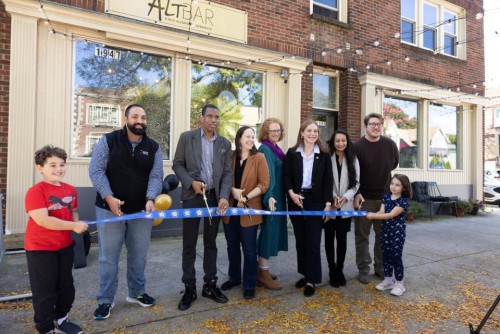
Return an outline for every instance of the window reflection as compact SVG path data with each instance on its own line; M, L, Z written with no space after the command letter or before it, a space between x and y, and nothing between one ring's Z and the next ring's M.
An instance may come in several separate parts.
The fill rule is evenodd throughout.
M459 153L457 140L458 134L458 107L436 104L429 104L429 132L428 136L429 140L429 168L434 169L457 169L458 167L457 151Z
M202 106L209 103L216 105L219 109L219 122L218 133L227 138L232 142L239 127L244 125L250 126L256 130L262 121L263 73L254 71L234 69L193 63L191 72L192 80L192 87L191 112L190 116L192 129L199 127L199 120Z
M419 153L420 149L419 144L420 131L419 126L419 121L418 102L410 100L385 96L383 102L384 130L384 135L394 140L398 147L400 152L400 159L399 168L419 168L420 164Z
M74 110L72 116L72 143L71 156L75 158L82 157L90 157L93 147L101 136L124 126L123 119L123 112L127 105L134 103L142 105L146 110L148 118L148 135L160 144L164 159L170 159L170 131L171 79L172 65L171 58L153 55L131 50L126 50L83 40L75 40Z

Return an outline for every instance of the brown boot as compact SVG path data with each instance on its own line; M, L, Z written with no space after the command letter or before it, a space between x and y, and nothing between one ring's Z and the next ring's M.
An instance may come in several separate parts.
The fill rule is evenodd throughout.
M258 279L264 288L271 290L281 290L282 288L283 287L273 280L268 270L264 270L260 268L258 270Z
M269 273L270 275L273 280L277 280L277 275L270 272Z

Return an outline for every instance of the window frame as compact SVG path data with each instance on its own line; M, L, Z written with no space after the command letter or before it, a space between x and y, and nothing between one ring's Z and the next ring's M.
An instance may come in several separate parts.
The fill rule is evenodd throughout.
M116 127L120 126L120 119L121 115L120 114L121 110L119 105L107 103L93 103L91 102L86 105L87 109L86 116L86 124L96 126L103 126ZM116 114L115 116L111 116L111 112L108 113L107 118L107 122L100 122L103 118L102 115L99 117L91 117L95 113L102 114L104 108L115 109L112 112ZM112 118L116 118L116 123L109 122ZM98 121L91 121L90 118L98 119ZM101 108L101 110L92 110L95 108Z
M106 101L102 103L94 101L86 102L81 102L84 106L83 110L80 110L80 98L99 99L97 95L93 94L85 96L86 92L81 94L78 90L80 86L77 82L77 77L76 68L79 61L77 54L78 50L78 43L90 44L107 48L125 53L134 53L152 57L165 59L170 62L170 70L167 74L169 78L169 90L170 100L168 101L169 107L164 109L168 119L162 118L160 122L169 122L168 132L165 138L168 145L164 145L162 141L151 134L152 122L151 112L148 112L146 104L145 107L148 118L149 136L161 145L163 156L163 161L169 161L173 160L174 145L173 140L173 109L174 97L173 93L174 79L174 56L170 54L163 54L147 49L140 45L134 44L129 44L125 46L118 42L114 43L103 43L98 41L98 38L90 38L86 39L80 37L73 39L72 48L73 57L71 65L73 73L71 94L72 98L75 102L71 110L71 120L70 137L71 149L69 153L69 157L74 160L91 158L88 151L89 145L89 140L87 137L91 135L101 136L120 128L124 127L124 111L126 106L133 102L125 103L126 98L115 96L110 96L109 99L116 102L118 109L117 124L105 123L102 122L96 123L89 122L90 110L90 105L115 106L115 103ZM80 124L76 124L81 112L85 113L82 118ZM96 132L91 129L98 129L104 132ZM116 60L122 60L122 58L113 58Z
M428 115L426 127L427 135L427 142L425 143L427 147L427 164L426 169L429 171L459 171L463 169L463 154L464 156L463 138L464 134L463 129L463 107L459 105L450 104L437 102L430 102L427 107L427 111ZM444 168L431 168L431 149L430 144L431 136L431 108L434 104L437 107L444 107L455 108L456 117L456 121L455 146L455 167L450 169ZM439 122L440 124L443 122Z
M418 98L412 97L403 96L399 96L390 92L384 92L382 99L382 115L384 115L384 106L386 98L416 104L416 137L417 143L416 162L414 167L403 167L399 166L398 168L413 170L421 170L423 165L423 160L424 144L422 140L424 132L427 130L423 128L423 121L422 123L423 113L423 107L422 100ZM385 133L386 122L384 120L384 136L388 136ZM399 152L401 152L400 144L396 143Z
M400 41L402 43L414 46L440 54L454 58L465 59L466 55L465 44L462 48L457 44L465 35L465 20L460 19L465 16L465 9L447 2L436 0L415 0L415 21L403 15L401 9L400 22L401 36ZM426 5L431 6L436 8L436 20L435 24L425 24L424 10ZM455 33L454 35L446 31L445 17L447 13L455 16L455 20L453 21ZM430 31L434 31L434 48L425 47L425 34L424 30ZM407 33L403 33L403 23L407 23L414 24L414 29L412 32L412 40L410 43ZM449 53L450 46L446 47L445 44L446 37L452 37L454 45ZM401 5L404 0L399 0Z
M324 18L328 20L338 21L342 22L347 23L347 1L349 0L337 0L337 8L324 5L314 0L310 0L310 15L313 16L317 16L320 18ZM337 18L335 18L317 13L314 12L314 7L316 6L329 10L337 13Z
M331 135L338 127L338 122L340 110L340 86L340 77L338 73L334 72L326 72L322 69L318 68L314 68L312 75L313 76L312 81L313 98L312 103L312 115L313 119L327 117L326 123L326 127L328 130L328 134L320 133L322 139L329 139ZM335 78L335 107L331 108L319 106L314 105L314 75L321 75L326 76L330 78ZM333 123L333 127L329 127L330 123Z

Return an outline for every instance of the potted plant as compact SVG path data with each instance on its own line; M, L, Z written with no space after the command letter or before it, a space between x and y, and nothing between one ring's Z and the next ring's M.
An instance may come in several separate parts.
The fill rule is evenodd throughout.
M470 213L472 215L477 215L477 214L479 210L480 209L484 210L484 202L479 200L473 199L469 199L469 203L470 203L472 207Z
M410 200L409 202L409 206L407 212L407 216L406 214L407 221L412 222L414 219L416 215L420 214L423 210L422 204L414 200Z
M463 216L466 214L464 213L469 213L472 209L472 205L468 200L458 199L456 204L457 210L457 216Z

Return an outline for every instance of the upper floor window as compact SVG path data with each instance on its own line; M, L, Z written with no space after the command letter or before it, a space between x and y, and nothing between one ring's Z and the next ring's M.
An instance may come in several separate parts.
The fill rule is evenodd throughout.
M336 0L317 0L313 1L313 13L317 14L337 20L338 20L339 16L338 5L338 1Z
M461 20L465 13L464 9L455 6L447 2L440 0L435 1L425 0L401 0L401 41L407 43L439 53L461 58L465 58L465 51L461 52L458 48L458 44L459 38L464 39L465 30L462 26L466 20Z
M318 15L322 17L344 22L347 22L347 0L310 0L310 13Z
M101 104L88 103L87 106L87 124L109 126L119 126L120 112L119 105Z

